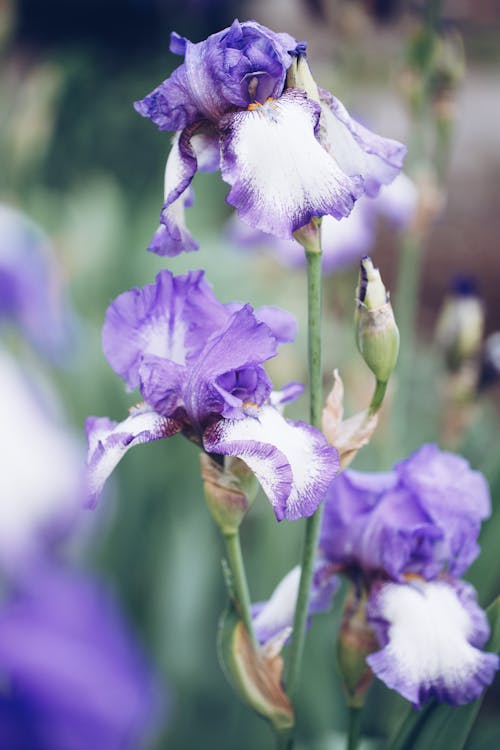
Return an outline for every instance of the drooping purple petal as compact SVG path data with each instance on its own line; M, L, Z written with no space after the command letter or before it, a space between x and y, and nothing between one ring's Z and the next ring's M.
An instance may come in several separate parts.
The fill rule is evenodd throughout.
M270 101L253 109L229 114L221 120L221 171L223 179L232 186L227 201L236 207L241 218L256 228L283 238L290 238L295 230L309 222L311 218L330 214L338 218L348 215L362 189L358 176L347 176L332 157L325 151L316 138L320 111L318 105L307 98L304 92L291 88L277 100Z
M108 592L100 584L72 571L44 567L36 570L2 601L0 609L0 657L4 689L0 694L0 747L11 750L132 750L147 741L160 722L165 707L159 684Z
M207 452L236 456L244 460L256 475L269 499L278 520L292 520L312 515L323 500L326 490L338 471L339 466L338 455L334 448L328 445L322 433L305 423L285 420L275 408L264 405L250 416L235 420L224 419L217 422L205 431L203 441Z
M346 175L352 176L357 175L362 178L362 189L365 194L375 197L382 185L388 185L400 173L407 148L397 141L379 136L366 128L350 117L343 104L328 91L321 90L322 114L326 129L325 145Z
M131 410L129 417L120 423L115 422L107 418L89 417L86 421L86 427L88 443L87 476L87 493L86 506L92 509L96 505L105 483L115 467L128 450L136 445L168 437L179 431L182 427L182 423L174 419L164 417L144 404Z
M485 653L480 650L488 638L489 630L486 616L477 604L474 590L468 583L439 580L429 582L413 579L406 584L386 583L377 586L371 593L367 609L368 619L374 630L383 649L368 656L367 662L376 675L389 687L397 691L417 707L432 698L458 706L475 700L492 681L499 666L499 657L495 654Z

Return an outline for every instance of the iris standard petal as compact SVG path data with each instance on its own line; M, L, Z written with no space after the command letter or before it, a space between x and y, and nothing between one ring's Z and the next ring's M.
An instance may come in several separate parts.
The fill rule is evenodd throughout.
M346 175L320 144L316 137L320 111L318 105L307 98L305 92L291 89L277 100L272 100L248 110L228 114L220 121L221 139L221 171L223 179L232 186L227 201L236 207L241 218L256 228L283 238L290 238L295 230L309 222L312 217L330 214L338 218L348 215L362 190L359 177Z
M372 590L367 609L368 618L383 648L367 657L367 662L379 679L417 706L433 697L457 706L475 700L492 681L499 666L499 656L479 650L488 638L489 630L485 614L478 606L473 588L464 582L439 580L428 582L413 579L406 584L385 583Z
M328 445L322 433L306 423L285 420L278 411L271 406L262 406L249 416L236 420L221 419L206 430L203 437L205 449L209 452L240 457L244 460L257 477L269 499L278 520L292 520L312 515L321 503L326 491L339 469L338 455L335 449Z
M89 417L86 421L87 436L89 449L87 463L87 507L95 507L107 479L126 452L136 445L168 437L179 431L183 425L177 421L164 417L156 412L146 405L142 405L131 410L129 417L120 423L115 422L107 418Z

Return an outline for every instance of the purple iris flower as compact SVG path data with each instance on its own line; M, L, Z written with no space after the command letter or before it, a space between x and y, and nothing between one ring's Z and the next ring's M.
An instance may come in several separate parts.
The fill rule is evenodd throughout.
M439 450L435 445L425 445L386 473L365 473L346 471L333 483L325 503L325 512L319 545L324 563L364 581L368 591L367 618L381 646L380 650L368 656L367 663L378 677L417 706L431 698L459 705L474 700L492 680L499 665L498 655L480 651L490 635L485 613L479 608L473 587L458 579L479 553L477 539L481 522L490 512L489 490L481 473L471 470L464 458Z
M45 567L29 577L0 605L0 662L2 666L2 689L0 693L0 747L14 750L132 750L142 745L158 723L161 704L159 687L144 658L108 594L91 580L63 569Z
M46 549L47 545L65 533L76 518L81 490L81 451L61 416L54 394L34 380L34 372L29 379L16 362L0 347L0 387L4 397L2 407L2 420L5 427L0 432L0 453L2 457L2 470L0 474L0 566L11 573L19 574L20 568L25 566Z
M263 363L276 354L278 344L294 339L296 326L293 317L279 308L268 307L257 310L239 303L221 304L199 271L175 277L165 269L157 275L156 283L122 293L108 308L103 331L103 350L109 362L131 390L138 387L145 402L131 411L130 416L119 424L108 419L92 417L87 420L89 447L88 470L89 504L94 506L107 478L126 451L134 445L182 433L210 454L236 456L244 460L258 478L272 505L277 519L294 519L310 515L316 510L338 469L338 455L318 430L304 423L284 420L277 406L297 396L298 384L291 384L280 393L274 393Z
M383 186L376 197L362 196L355 205L350 215L343 221L339 222L330 215L324 216L321 225L322 247L322 263L323 271L328 274L352 265L367 255L371 255L376 241L378 217L383 217L395 230L407 227L415 216L417 205L417 187L404 173L400 173L390 185ZM282 239L253 228L241 221L236 214L229 221L228 236L238 247L245 249L271 252L279 262L288 267L301 268L305 266L306 260L303 247L294 239Z
M400 171L406 149L398 142L375 135L351 118L341 103L327 91L319 91L320 102L310 99L304 90L286 87L287 72L295 58L304 58L306 45L285 33L275 33L254 21L241 23L236 19L231 26L195 44L172 33L170 47L172 53L184 55L184 61L167 80L134 106L140 114L151 119L161 130L176 131L165 171L164 203L160 218L160 225L149 246L150 251L171 256L198 248L184 223L184 207L191 201L190 184L197 170L212 171L220 168L223 179L232 187L226 200L236 208L241 218L253 227L286 239L314 217L330 215L338 219L349 215L357 198L364 194L375 196L381 185L389 184Z
M0 324L5 320L19 326L22 332L41 352L52 358L59 358L66 353L70 345L74 316L63 293L61 276L54 254L47 237L30 219L18 210L5 204L0 204Z

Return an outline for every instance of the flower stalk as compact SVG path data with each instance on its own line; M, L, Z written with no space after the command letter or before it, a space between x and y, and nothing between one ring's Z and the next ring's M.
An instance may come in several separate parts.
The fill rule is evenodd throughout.
M316 249L306 249L307 269L308 312L308 352L310 403L310 420L312 425L320 427L323 402L322 391L321 338L321 264L322 258L319 234ZM295 699L299 685L311 583L313 574L314 557L317 546L322 514L322 505L314 514L307 519L301 565L302 570L295 613L291 651L287 682L287 691L292 701Z
M235 530L223 534L226 547L227 556L232 578L233 595L236 601L238 612L243 622L249 636L254 647L256 647L256 641L253 629L251 614L251 602L244 563L241 548L239 530Z

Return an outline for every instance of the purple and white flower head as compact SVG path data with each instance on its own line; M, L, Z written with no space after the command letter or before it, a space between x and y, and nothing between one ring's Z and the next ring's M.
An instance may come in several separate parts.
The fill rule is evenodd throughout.
M394 229L401 229L409 225L415 214L417 203L417 190L415 185L404 173L400 173L390 185L383 186L376 197L363 196L358 200L349 216L341 222L328 215L324 216L321 225L322 255L322 271L327 274L353 265L363 257L372 253L376 240L377 219L383 216ZM303 246L296 239L282 239L253 228L241 221L236 214L229 220L227 236L238 248L269 252L283 265L292 268L305 268L306 261Z
M344 472L333 484L327 496L319 547L322 558L336 570L363 581L368 594L366 615L382 649L367 657L367 663L378 677L417 706L431 697L457 705L473 701L492 680L499 665L498 656L480 651L488 639L489 629L485 613L478 607L474 588L458 579L479 553L477 539L481 522L490 512L489 490L481 473L471 470L464 458L439 450L435 445L425 445L386 473Z
M69 348L74 317L63 292L60 271L48 238L36 224L20 211L5 204L0 204L0 324L5 321L19 326L22 332L41 352L52 358L60 358Z
M2 470L0 474L0 565L11 572L17 572L69 528L76 515L81 492L81 455L75 440L60 418L52 398L25 375L12 358L0 349L0 386L3 394L2 417L4 428L0 432L0 453L2 457Z
M148 739L159 723L162 699L159 685L140 650L108 593L91 579L61 568L45 566L34 571L15 587L0 606L0 661L2 665L2 689L0 693L0 746L12 750L85 750L132 750Z
M279 344L295 337L295 323L291 315L278 308L268 307L255 310L239 303L221 304L199 271L175 277L165 269L157 275L156 283L122 293L108 308L103 329L103 350L110 364L130 389L139 388L145 403L130 411L130 416L119 424L104 418L89 418L86 423L89 444L88 475L89 504L94 505L107 478L126 451L134 445L182 432L208 453L240 457L258 478L272 505L277 519L294 519L310 515L316 510L338 469L338 455L318 430L304 423L285 420L278 409L279 403L297 395L297 385L288 386L281 395L275 393L262 363L275 355Z
M289 240L295 231L315 217L330 215L338 219L349 215L357 198L364 194L375 196L381 185L389 184L401 170L406 149L395 141L377 136L352 119L339 101L327 91L319 91L317 100L312 100L302 88L287 87L287 74L295 59L304 60L306 45L283 33L275 33L254 21L242 22L235 20L231 26L195 44L172 33L170 47L173 53L184 55L184 62L158 87L135 106L140 114L151 119L161 130L176 131L165 171L165 197L158 230L148 248L162 256L198 249L184 222L184 208L190 201L189 187L197 169L211 171L220 168L223 179L232 187L226 200L236 208L241 218L253 227Z

